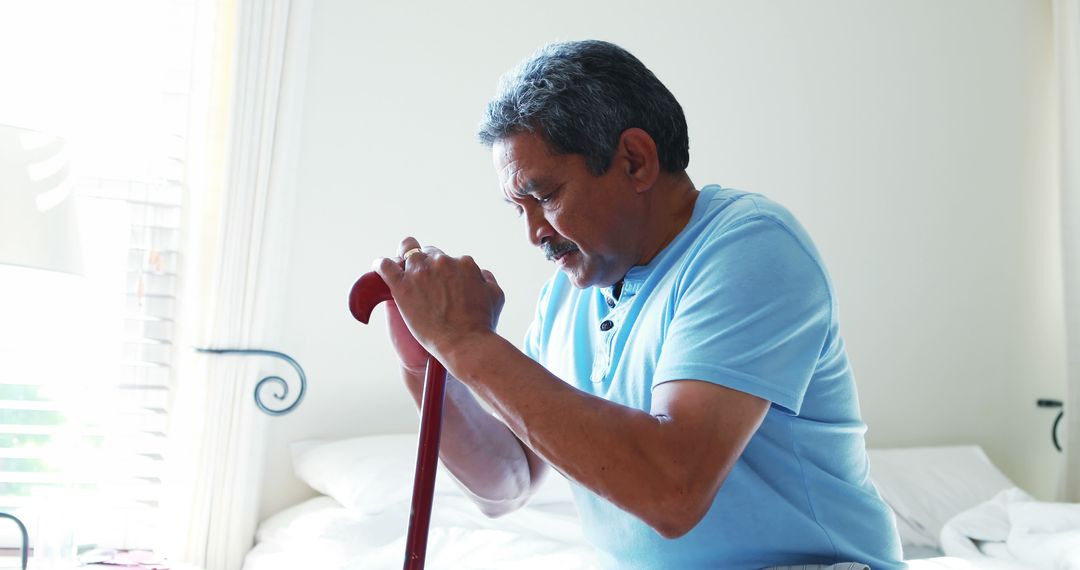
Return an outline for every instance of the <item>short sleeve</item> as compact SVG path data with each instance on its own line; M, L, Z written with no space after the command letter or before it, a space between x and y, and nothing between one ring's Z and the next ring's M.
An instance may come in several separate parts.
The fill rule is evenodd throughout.
M796 415L828 338L832 316L831 294L826 275L810 247L780 221L767 217L756 217L707 237L688 257L673 290L662 347L652 385L675 380L704 380L764 398Z

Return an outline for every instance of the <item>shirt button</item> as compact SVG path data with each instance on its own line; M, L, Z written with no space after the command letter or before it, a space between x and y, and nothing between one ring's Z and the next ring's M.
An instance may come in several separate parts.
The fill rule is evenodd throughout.
M605 332L613 328L614 324L611 320L604 320L600 325L600 330Z
M607 306L610 308L614 308L615 304L616 304L614 299L610 299L610 298L606 300Z

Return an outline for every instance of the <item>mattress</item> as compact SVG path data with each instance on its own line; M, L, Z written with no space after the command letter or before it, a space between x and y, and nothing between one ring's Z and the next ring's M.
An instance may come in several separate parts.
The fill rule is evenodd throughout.
M510 568L529 570L583 570L599 568L590 547L583 538L576 514L565 506L547 505L526 508L497 519L487 519L464 497L442 499L433 511L426 567L432 570L498 570ZM320 496L281 511L263 522L258 532L256 545L247 555L243 570L294 570L300 568L317 568L324 570L396 569L401 567L405 550L405 531L407 524L408 508L392 509L376 514L360 514L345 508L329 497ZM1032 570L1025 566L995 561L970 561L958 558L940 557L908 560L910 570ZM913 554L934 553L931 549Z
M293 464L299 478L321 494L269 517L258 528L255 547L246 555L244 570L293 570L304 567L325 570L395 569L403 566L415 445L415 435L386 435L325 442L313 441L293 443ZM428 542L426 567L432 570L505 569L591 569L600 567L591 547L585 540L567 481L555 473L547 479L526 507L497 519L486 518L440 465ZM946 521L1013 485L976 446L870 450L871 475L882 496L896 514L904 554L911 570L1032 570L1027 566L983 556L964 558L942 556L940 535Z

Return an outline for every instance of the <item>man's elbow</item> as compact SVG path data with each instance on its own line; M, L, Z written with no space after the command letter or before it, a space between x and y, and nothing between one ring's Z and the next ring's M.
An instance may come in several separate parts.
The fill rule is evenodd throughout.
M474 498L474 502L478 507L482 514L489 518L498 518L518 510L526 504L527 500L520 499L497 501L491 501Z
M659 535L666 539L677 539L689 533L702 519L705 514L695 515L689 515L685 513L672 513L664 517L660 517L653 521L646 521Z
M465 494L477 507L480 512L489 518L498 518L515 511L524 506L528 501L533 491L533 484L530 480L516 479L505 479L495 485L474 489L458 481L459 487Z
M677 539L687 534L701 522L712 503L712 497L692 497L684 493L674 493L667 498L658 502L651 515L642 520L654 530L665 539Z
M477 505L482 514L489 518L498 518L518 510L527 504L532 494L532 489L519 489L519 492L510 497L495 499L486 498L470 491L468 493L473 502Z

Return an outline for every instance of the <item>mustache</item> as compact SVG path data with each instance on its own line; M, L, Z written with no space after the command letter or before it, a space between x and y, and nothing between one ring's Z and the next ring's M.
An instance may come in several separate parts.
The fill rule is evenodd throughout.
M540 247L543 251L545 256L548 261L553 261L558 257L570 252L578 250L578 247L573 242L567 242L560 244L555 244L549 241L547 241L542 243Z

